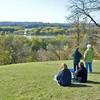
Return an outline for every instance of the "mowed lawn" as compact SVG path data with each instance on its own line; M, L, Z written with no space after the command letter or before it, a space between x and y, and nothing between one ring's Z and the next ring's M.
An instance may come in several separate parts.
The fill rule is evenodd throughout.
M93 62L93 73L89 74L88 77L88 83L80 84L73 84L72 86L68 87L61 87L56 84L53 80L53 76L59 71L61 63L65 62L69 66L71 67L72 65L72 61L60 61L42 62L37 62L21 64L17 64L2 66L0 66L0 100L100 100L100 60Z

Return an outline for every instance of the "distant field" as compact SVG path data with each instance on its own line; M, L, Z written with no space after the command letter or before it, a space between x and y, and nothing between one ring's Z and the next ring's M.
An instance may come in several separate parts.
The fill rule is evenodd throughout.
M0 66L0 100L100 100L100 60L96 61L94 61L93 66L93 73L89 74L88 79L89 82L87 83L82 84L78 85L73 85L69 87L61 87L57 85L56 84L53 80L53 76L58 72L60 68L59 67L62 62L64 62L68 64L68 66L72 66L72 61L60 61L42 62L37 62L22 64L16 64L12 65Z

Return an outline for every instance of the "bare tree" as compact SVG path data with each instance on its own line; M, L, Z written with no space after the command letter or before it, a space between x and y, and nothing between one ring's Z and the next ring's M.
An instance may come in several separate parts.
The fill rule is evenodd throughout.
M77 38L77 46L81 45L80 44L80 17L77 13L77 16L74 17L74 24L73 25L75 29L75 32L77 36L76 40Z
M100 15L100 0L69 0L70 4L69 3L69 7L71 11L71 15L68 16L68 18L70 18L74 17L78 15L80 15L80 17L84 17L83 16L88 18L93 22L94 22L96 26L100 27L100 25L95 19L92 15L94 13L97 17L98 15L95 14L99 14L96 12L99 12Z

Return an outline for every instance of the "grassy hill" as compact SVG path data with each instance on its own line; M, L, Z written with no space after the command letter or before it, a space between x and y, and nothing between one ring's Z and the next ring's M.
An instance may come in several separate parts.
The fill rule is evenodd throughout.
M100 60L98 61L94 61L93 66L93 73L89 74L88 79L88 83L80 84L79 85L75 84L69 87L61 87L57 85L56 84L53 80L53 76L58 72L60 68L59 67L62 62L64 62L68 64L68 66L72 66L72 61L61 61L43 62L36 62L24 64L16 64L12 65L0 66L0 100L100 100Z

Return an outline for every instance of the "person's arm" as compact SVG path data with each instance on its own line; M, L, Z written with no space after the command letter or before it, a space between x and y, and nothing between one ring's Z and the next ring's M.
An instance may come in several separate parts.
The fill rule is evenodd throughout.
M75 74L76 77L80 76L80 70L78 70Z
M84 53L84 61L86 59L87 53L87 49Z
M62 72L63 71L60 71L57 76L57 80L60 80Z
M79 51L79 55L81 59L83 57L81 53Z

